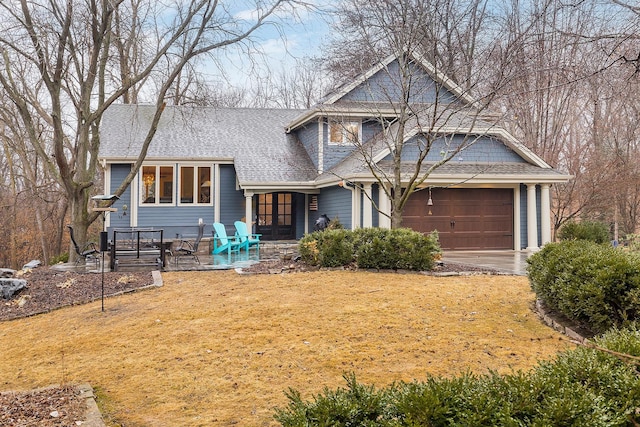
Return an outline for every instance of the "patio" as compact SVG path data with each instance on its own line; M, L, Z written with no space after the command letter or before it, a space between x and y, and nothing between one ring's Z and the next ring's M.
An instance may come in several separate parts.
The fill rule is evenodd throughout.
M297 254L298 241L273 241L261 242L259 253L255 248L248 251L233 252L229 254L212 255L211 240L203 239L197 254L199 263L193 258L188 256L181 257L176 264L176 259L171 253L167 253L164 271L195 271L226 270L247 267L259 262L264 261L283 259L293 259ZM103 256L98 254L99 263L89 260L84 264L59 264L53 267L60 270L98 273L102 271L102 265ZM154 269L154 267L142 266L136 268L135 264L122 265L118 271L124 271L136 269L143 269L147 270ZM109 271L110 259L108 251L104 255L105 272Z

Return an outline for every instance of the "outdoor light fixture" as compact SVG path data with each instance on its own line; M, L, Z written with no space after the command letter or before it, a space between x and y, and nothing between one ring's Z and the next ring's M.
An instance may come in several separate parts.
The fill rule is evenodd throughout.
M428 211L428 215L432 215L431 205L432 206L433 206L433 202L431 192L431 187L429 187L429 196L427 202L427 206L429 207Z

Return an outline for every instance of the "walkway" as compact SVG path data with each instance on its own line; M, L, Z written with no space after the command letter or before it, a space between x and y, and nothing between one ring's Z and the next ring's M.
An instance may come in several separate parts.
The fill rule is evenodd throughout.
M462 264L492 268L504 273L518 275L526 275L526 269L527 265L526 260L531 252L523 251L504 250L506 251L443 251L443 262L454 262Z

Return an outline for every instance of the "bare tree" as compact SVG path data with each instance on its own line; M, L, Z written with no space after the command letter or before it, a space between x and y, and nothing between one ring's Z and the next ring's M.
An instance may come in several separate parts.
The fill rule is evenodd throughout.
M262 78L258 78L255 86L249 89L249 98L246 104L252 107L261 108L303 109L312 107L327 91L329 83L325 76L320 58L304 57L295 60L295 65L289 69L273 70Z
M42 164L63 188L69 202L71 219L79 241L86 241L88 227L100 214L91 211L89 202L98 169L99 129L103 112L118 99L135 102L148 79L162 82L154 95L156 112L138 159L116 193L121 194L131 182L145 157L167 98L186 65L195 58L238 43L249 43L253 33L272 17L285 4L296 4L294 0L257 1L252 5L254 12L250 20L238 19L226 5L213 0L193 0L168 3L143 0L127 2L123 0L48 0L38 3L22 0L17 3L13 1L0 1L0 44L2 48L0 83L18 112L26 135ZM46 129L38 129L38 123L46 123ZM32 90L41 85L42 91Z
M336 28L342 35L338 42L329 48L332 58L331 65L336 73L353 78L352 70L361 73L373 65L379 67L379 72L388 74L388 86L373 84L368 88L371 96L358 106L374 118L381 128L376 136L366 142L351 137L359 155L391 202L390 220L393 228L401 226L404 207L413 193L420 190L431 173L446 164L496 126L497 118L484 113L494 94L488 93L480 100L474 100L472 93L476 85L475 65L472 61L483 2L472 2L471 10L460 6L465 3L454 1L384 1L369 0L364 1L350 1L338 12L342 18ZM429 58L444 69L461 67L454 82L437 68L429 70L435 79L424 70L430 66ZM391 161L381 162L377 156L381 151L389 153ZM394 52L394 62L388 62L388 52ZM455 50L455 55L447 56L447 49ZM461 44L465 44L464 52L460 55ZM451 18L443 20L443 14Z
M620 153L619 148L610 148L612 141L617 140L620 144L620 126L630 122L625 116L629 111L629 102L634 103L635 86L624 79L631 77L618 66L629 53L634 16L615 6L604 8L596 1L562 2L551 0L532 0L526 3L514 0L503 4L502 14L495 17L502 29L495 43L498 48L492 53L496 67L493 73L505 78L495 105L506 113L509 119L507 125L525 144L552 165L574 176L572 181L554 186L553 224L555 232L566 221L583 217L611 221L616 215L613 200L620 200L613 194L625 187L611 172L624 170L616 153Z
M486 38L481 37L488 16L486 0L404 0L397 2L386 0L379 2L367 1L361 2L349 0L337 12L336 36L329 47L329 67L336 85L348 81L386 56L391 45L400 45L404 38L411 38L413 44L420 45L423 56L437 68L455 82L468 90L477 83L475 77L481 76L475 69L478 53L491 47ZM401 34L403 31L413 31L409 34ZM389 34L394 29L395 35Z

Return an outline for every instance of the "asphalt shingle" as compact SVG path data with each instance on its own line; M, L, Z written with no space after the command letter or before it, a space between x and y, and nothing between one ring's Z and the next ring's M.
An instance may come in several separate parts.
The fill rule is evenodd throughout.
M303 147L292 135L284 133L286 124L300 114L300 110L233 108L221 108L168 106L163 113L147 154L147 160L233 160L240 183L264 183L305 182L312 181L316 175L315 168ZM100 157L111 160L134 160L139 154L155 112L155 105L128 105L118 104L110 107L105 113L102 123Z

